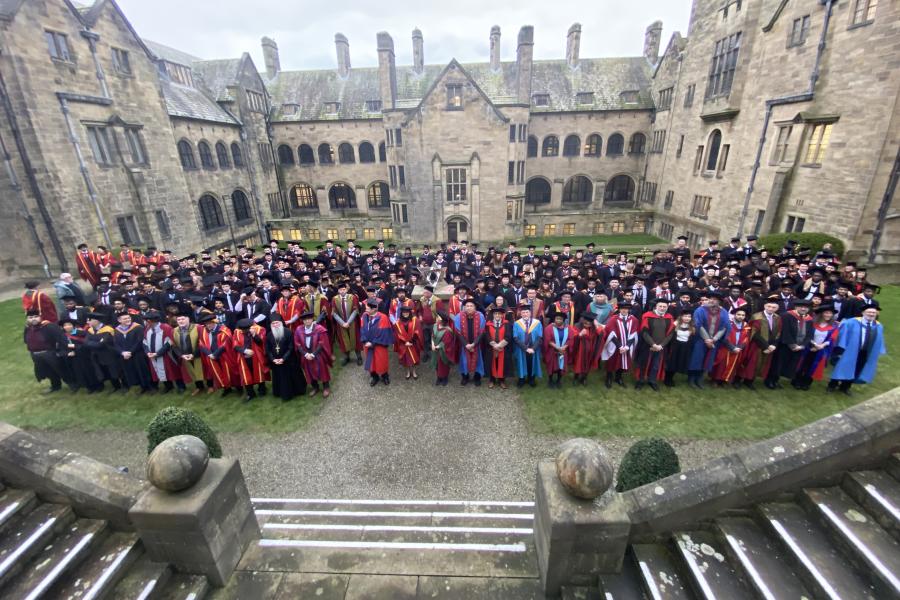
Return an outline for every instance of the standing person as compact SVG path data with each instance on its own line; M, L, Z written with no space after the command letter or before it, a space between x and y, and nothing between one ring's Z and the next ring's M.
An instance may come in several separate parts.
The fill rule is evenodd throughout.
M413 304L404 304L399 309L399 318L394 324L394 350L398 357L398 362L407 369L406 379L419 379L415 368L421 361L421 354L423 346L422 325L420 319L413 314Z
M520 318L513 325L513 338L515 345L514 357L516 362L518 379L517 387L522 388L526 382L532 387L536 386L535 378L541 378L541 349L543 338L543 327L540 318L533 317L531 308L532 304L524 300L519 307Z
M815 309L816 316L812 325L813 333L809 344L803 354L796 375L791 383L793 387L804 391L809 389L813 381L820 381L823 377L826 364L834 348L838 335L838 324L834 321L835 314L834 305L823 304Z
M507 389L505 380L509 373L513 362L506 351L512 340L512 326L506 318L506 308L502 306L493 306L490 311L491 320L487 322L484 339L486 343L483 355L490 358L490 381L488 387L493 388L498 385L501 389Z
M754 315L751 320L751 344L748 350L747 359L737 376L741 378L745 387L751 390L755 389L754 382L755 377L762 377L764 381L768 380L769 372L772 368L774 352L776 351L781 335L782 322L779 313L779 296L775 294L768 297L763 306L763 311Z
M86 306L86 302L84 294L79 285L75 283L71 274L63 272L59 274L59 279L53 283L54 288L57 296L57 305L58 313L63 312L63 298L70 296L74 297L77 306Z
M605 327L601 358L606 361L606 384L607 389L611 388L614 381L622 387L626 387L622 375L632 368L634 355L638 338L639 323L636 317L630 314L631 306L629 302L623 301L618 303L616 313L610 316Z
M700 389L704 388L703 380L704 374L712 371L716 355L723 338L727 335L730 324L727 312L722 309L720 305L721 296L720 292L709 292L706 304L697 308L694 312L693 320L697 335L692 350L688 373L688 385Z
M374 298L366 301L366 309L362 319L360 337L366 352L364 368L370 373L370 385L375 386L381 381L386 385L390 384L389 369L389 357L388 348L394 343L392 328L387 315L379 311L380 302Z
M109 380L114 391L121 389L121 374L120 359L114 347L114 329L107 323L108 315L97 311L88 314L85 335L84 347L90 353L91 361L99 382L98 391L104 387L105 381Z
M308 310L301 316L302 324L294 333L294 344L305 379L310 387L309 396L317 395L321 384L323 398L330 397L330 370L334 363L331 345L327 330L324 326L316 323L315 313Z
M666 349L674 336L675 324L673 318L668 312L669 301L664 298L658 297L653 302L653 310L643 314L641 318L640 331L635 363L637 367L637 381L635 385L636 390L642 388L645 384L655 391L659 391L658 381L664 378Z
M144 339L144 327L133 322L131 313L125 312L118 315L118 325L115 329L114 340L114 345L121 358L126 389L137 386L141 389L140 394L148 393L152 390L151 379L143 343Z
M782 331L779 344L774 356L765 384L768 389L777 389L782 387L779 381L781 377L786 377L791 380L796 376L802 355L813 336L812 318L809 314L809 301L802 299L796 299L793 303L793 308L785 312L782 316Z
M674 387L674 377L676 373L687 374L690 360L691 351L694 341L695 329L693 325L693 311L685 309L677 315L673 337L670 343L666 361L666 377L664 383L667 387Z
M280 289L280 297L276 303L274 312L280 315L283 319L284 324L292 333L301 325L300 317L305 311L305 301L294 293L294 287L286 285Z
M431 337L436 319L437 312L444 310L443 301L437 298L433 294L434 290L433 286L426 285L419 301L419 310L422 323L424 342L424 355L422 359L423 364L429 362L432 350Z
M862 312L862 316L848 319L841 323L836 344L831 356L830 361L834 367L826 392L833 392L838 390L847 395L851 395L851 386L855 383L869 383L874 378L880 356L886 353L883 326L877 321L878 309L873 306L867 306Z
M25 283L26 290L22 297L22 306L26 314L30 311L36 311L42 320L54 323L58 323L58 316L56 308L53 302L47 294L38 290L39 285L39 281L29 281Z
M711 378L715 384L720 386L729 383L737 390L741 385L741 378L737 376L741 371L741 367L747 358L748 350L751 343L751 327L747 320L749 309L745 304L730 311L732 322L728 333L723 339L723 343L719 348L715 359Z
M269 371L266 359L265 347L266 329L248 319L242 319L237 322L233 335L233 342L236 358L236 366L240 385L243 386L244 396L241 403L248 403L258 395L263 396L267 393L265 382L269 379ZM258 387L254 391L254 386Z
M78 272L81 278L89 283L95 290L100 281L101 272L96 255L89 248L87 244L83 243L78 245L76 255L76 264Z
M26 316L26 325L23 336L24 342L33 360L35 378L39 382L49 378L50 388L44 393L51 393L61 390L63 371L62 359L67 351L67 339L62 329L57 325L41 318L37 310L30 310Z
M233 386L237 385L237 375L235 371L235 365L236 359L234 351L232 333L226 326L219 323L211 313L204 313L197 320L203 327L200 332L198 343L199 352L204 362L204 372L208 373L207 379L212 379L212 385L208 387L208 395L217 390L222 390L222 398L231 393Z
M176 326L173 331L173 340L172 353L178 364L182 383L193 381L195 388L191 395L195 396L203 392L205 385L205 378L203 368L203 364L198 347L199 342L200 326L191 322L187 312L180 312L176 318Z
M436 369L436 386L447 386L450 370L456 361L456 337L452 328L449 314L442 310L435 313L435 323L432 333L431 348L436 357L435 365Z
M575 377L575 382L587 386L586 380L590 372L597 367L597 349L598 327L595 322L595 315L591 312L585 312L581 314L579 323L575 327L575 336L572 343L572 366Z
M284 401L288 401L299 395L306 394L306 381L298 361L291 332L289 328L285 326L284 320L281 316L276 314L270 320L271 331L265 338L266 355L268 359L274 396L279 397Z
M548 375L548 388L561 388L561 381L571 366L573 340L576 334L574 328L567 324L572 312L554 310L550 316L551 324L544 328L543 339L543 356Z
M338 346L344 355L343 365L347 365L350 361L350 353L355 352L357 366L362 364L360 334L360 307L358 297L354 294L349 294L349 282L343 281L337 284L338 293L332 300L332 309L331 314Z
M461 385L466 386L471 378L476 386L480 386L484 370L483 359L481 351L482 342L485 326L485 317L476 310L476 301L472 298L467 298L463 303L463 310L454 317L454 329L457 336L457 342L459 346L459 369L461 376Z
M181 371L170 352L174 344L171 327L165 323L161 323L161 314L155 310L151 310L145 316L145 327L143 339L144 350L147 358L153 388L158 389L158 383L163 382L164 394L171 392L177 383L179 391L183 391L185 386L181 376Z

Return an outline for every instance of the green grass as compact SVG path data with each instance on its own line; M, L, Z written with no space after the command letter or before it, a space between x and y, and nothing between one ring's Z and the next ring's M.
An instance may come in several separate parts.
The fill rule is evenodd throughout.
M776 392L767 390L758 382L757 391L710 388L700 392L687 387L684 376L676 378L677 387L656 393L648 389L634 391L629 377L627 390L616 386L608 391L603 384L604 372L595 372L590 376L587 387L571 387L568 379L561 391L549 391L544 387L526 388L522 395L527 416L533 428L542 433L572 436L597 437L621 436L722 439L760 439L774 436L832 414L900 385L900 360L895 351L895 342L900 336L900 324L895 316L900 312L900 286L886 286L878 298L883 308L888 354L881 358L876 379L870 385L855 385L853 397L825 393L825 382L816 382L809 392L797 391L788 386Z
M172 405L187 408L199 414L216 432L286 432L302 428L317 414L322 404L321 395L299 397L287 402L268 396L243 405L236 394L221 399L220 393L192 397L175 393L138 395L133 392L126 394L109 394L105 392L89 395L85 392L72 393L66 390L45 396L41 393L49 387L46 380L39 384L34 380L33 367L22 340L24 321L20 300L12 300L0 303L0 370L0 421L8 422L18 427L52 429L75 428L92 431L106 429L143 430L159 410Z
M564 243L571 243L573 251L585 248L586 244L592 242L596 245L595 251L599 251L600 247L611 251L632 246L647 247L652 250L655 246L664 247L671 246L669 242L655 236L646 234L617 234L615 235L575 236L527 237L515 241L520 250L532 244L542 251L544 245L550 245L552 249L561 249ZM500 247L505 249L508 242L503 242Z

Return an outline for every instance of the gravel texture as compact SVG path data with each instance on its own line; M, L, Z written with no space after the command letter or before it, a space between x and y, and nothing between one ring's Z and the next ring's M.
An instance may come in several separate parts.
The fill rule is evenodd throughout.
M239 458L252 495L260 497L522 500L533 499L535 466L540 458L553 456L556 447L564 438L537 435L529 431L516 391L459 385L457 376L447 387L433 387L433 370L426 365L418 381L406 381L396 365L389 386L370 387L368 376L357 366L342 368L333 384L334 392L317 418L305 429L286 434L219 434L224 454ZM127 466L133 474L145 477L146 443L144 432L56 430L35 432L40 438L111 464ZM747 443L743 441L711 440L671 440L685 470ZM598 439L616 466L635 438Z

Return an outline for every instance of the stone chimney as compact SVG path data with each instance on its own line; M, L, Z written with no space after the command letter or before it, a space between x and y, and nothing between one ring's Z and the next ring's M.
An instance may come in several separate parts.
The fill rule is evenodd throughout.
M501 67L500 48L500 40L501 34L499 26L496 25L491 28L490 35L490 66L492 71L499 71Z
M517 45L517 102L530 104L531 100L531 91L533 67L533 26L521 26L518 36Z
M349 44L348 39L341 33L335 33L335 43L337 58L337 67L340 77L345 78L349 76L351 65L350 61Z
M276 42L272 39L268 37L262 37L261 42L266 72L270 79L280 72L280 62L278 48Z
M659 55L663 25L662 21L656 21L648 26L645 33L644 50L644 56L651 64L656 64L659 59Z
M581 28L580 23L575 23L568 29L567 40L566 60L569 67L573 69L578 66L580 46Z
M377 42L379 82L383 109L386 110L395 108L397 91L396 67L395 63L394 44L391 36L386 32L378 32L376 37Z
M413 53L413 69L416 74L422 74L424 70L424 45L422 32L417 28L415 28L412 33Z

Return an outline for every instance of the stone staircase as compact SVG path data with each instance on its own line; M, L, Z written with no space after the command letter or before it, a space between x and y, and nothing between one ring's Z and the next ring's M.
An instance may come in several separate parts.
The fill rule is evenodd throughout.
M77 517L70 506L60 504L44 503L37 499L33 491L0 486L0 598L7 600L35 600L42 598L73 600L129 599L152 600L199 600L205 596L208 588L206 577L173 573L169 565L150 562L136 533L113 531L106 521Z

